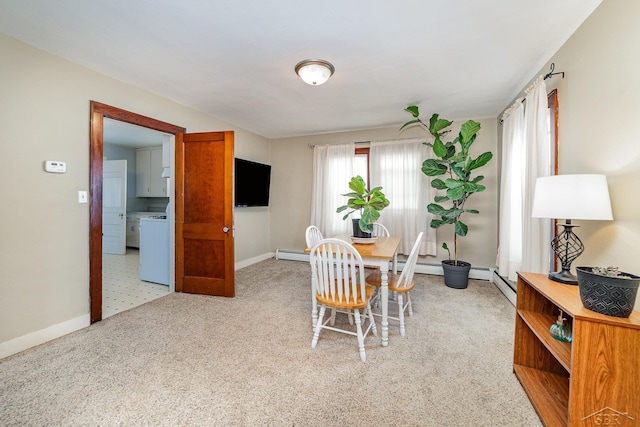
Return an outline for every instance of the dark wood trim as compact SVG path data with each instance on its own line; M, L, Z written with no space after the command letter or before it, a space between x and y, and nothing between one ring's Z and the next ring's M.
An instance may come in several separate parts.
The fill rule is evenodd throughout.
M363 148L356 148L355 151L355 155L366 155L367 157L367 174L366 181L367 179L367 184L370 188L370 149L369 147L365 147Z
M184 188L184 134L177 134L175 141L176 148L175 157L175 191L176 195L175 210L175 234L176 238L175 245L176 245L175 254L176 258L175 263L175 292L183 292L184 264L184 247L183 234L184 212L183 204Z
M90 321L93 323L102 319L102 181L104 145L103 136L103 125L105 117L172 134L179 134L187 132L185 128L174 125L95 101L90 101L90 108L90 233L89 237L90 257Z

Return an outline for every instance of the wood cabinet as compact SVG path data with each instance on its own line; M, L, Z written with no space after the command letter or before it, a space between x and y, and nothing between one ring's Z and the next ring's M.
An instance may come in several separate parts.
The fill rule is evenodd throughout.
M167 185L166 178L162 178L163 160L163 146L156 146L158 147L138 148L136 151L136 197L167 197Z
M545 274L518 273L514 352L514 372L522 385L544 425L549 426L640 426L640 312L634 311L629 318L618 318L599 314L584 308L580 300L578 287L551 281ZM557 319L560 310L564 311L565 323L572 329L573 337L571 344L553 339L548 330Z

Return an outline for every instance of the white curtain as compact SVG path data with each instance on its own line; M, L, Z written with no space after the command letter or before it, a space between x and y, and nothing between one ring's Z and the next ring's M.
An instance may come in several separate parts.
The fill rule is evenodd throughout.
M351 144L314 146L313 159L313 181L310 224L317 226L326 238L341 234L351 234L351 221L342 219L344 213L336 213L337 208L346 203L347 198L341 195L350 191L348 184L353 175L353 166L355 154L355 144Z
M551 172L551 145L549 131L549 117L546 88L543 77L541 75L526 91L524 102L519 98L512 107L506 111L503 117L503 153L501 177L499 240L497 262L499 274L515 281L517 271L545 273L549 272L549 264L551 225L550 220L531 217L531 211L536 179L541 176L549 176Z
M370 146L370 175L371 179L370 188L381 186L391 204L381 212L381 217L379 221L389 229L391 235L401 237L399 252L405 254L409 254L417 236L421 232L425 232L419 251L420 255L436 255L437 250L435 229L429 227L432 215L427 212L427 205L431 199L431 190L429 178L421 170L422 162L431 155L431 150L417 139L410 140L372 142Z
M551 219L531 218L532 204L536 178L550 175L550 153L549 116L546 86L541 75L526 92L526 106L524 115L526 132L525 137L525 149L526 153L523 198L523 236L522 271L549 273L549 263L551 224Z
M503 133L499 223L499 241L497 261L498 271L502 276L514 281L518 278L516 274L520 269L522 261L522 189L524 162L523 152L525 135L524 116L524 106L522 98L515 101L515 104L503 114Z

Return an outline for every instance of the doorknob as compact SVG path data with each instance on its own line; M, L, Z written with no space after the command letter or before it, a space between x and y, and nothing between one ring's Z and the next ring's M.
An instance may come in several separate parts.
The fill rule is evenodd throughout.
M222 230L223 230L224 233L228 233L230 229L230 227L226 226L224 226Z
M124 214L123 213L119 213L119 217L122 219Z

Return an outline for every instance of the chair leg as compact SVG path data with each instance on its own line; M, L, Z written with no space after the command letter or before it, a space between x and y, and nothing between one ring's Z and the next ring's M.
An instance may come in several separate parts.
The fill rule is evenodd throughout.
M380 308L380 288L376 287L374 291L374 293L370 300L371 307Z
M332 326L336 325L335 324L336 309L332 308L330 320L330 325Z
M412 305L411 301L410 294L409 292L406 293L407 299L407 303L409 316L413 316Z
M320 332L322 328L322 323L326 308L323 304L320 309L320 311L318 315L318 319L316 324L314 333L311 346L313 348L315 348L317 344L319 337Z
M370 303L367 305L366 311L367 309L369 319L371 326L372 334L373 332L374 336L377 336L377 330L373 314Z
M402 293L397 293L398 308L399 314L400 332L403 337L405 336L405 331L404 312L403 301L403 297Z
M354 315L357 332L358 346L361 360L364 362L366 361L366 356L364 344L364 339L361 322L360 313L358 309L353 310Z

